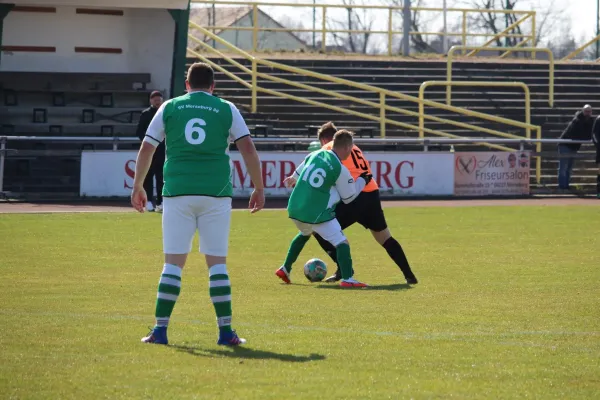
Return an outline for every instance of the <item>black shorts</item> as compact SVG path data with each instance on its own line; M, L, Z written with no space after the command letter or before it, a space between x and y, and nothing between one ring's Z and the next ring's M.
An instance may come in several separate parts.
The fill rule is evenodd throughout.
M357 198L349 204L339 203L335 211L336 217L343 230L357 222L367 229L377 232L385 230L387 226L378 190L371 192L361 192Z

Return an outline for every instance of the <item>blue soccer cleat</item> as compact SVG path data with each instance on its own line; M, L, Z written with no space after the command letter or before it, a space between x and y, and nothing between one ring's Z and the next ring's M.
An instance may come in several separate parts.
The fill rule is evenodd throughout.
M246 343L246 339L240 338L238 336L236 332L235 331L227 332L221 331L219 337L219 339L217 343L218 345L229 346L237 346L242 345Z
M154 327L147 336L141 339L141 342L146 343L168 345L167 331L167 327Z

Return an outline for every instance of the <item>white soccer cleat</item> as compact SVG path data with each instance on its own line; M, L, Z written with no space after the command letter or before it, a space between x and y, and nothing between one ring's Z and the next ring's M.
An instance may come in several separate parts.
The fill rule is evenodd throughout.
M149 212L153 212L155 209L154 204L153 206L152 202L147 202L146 209Z
M163 207L162 205L158 205L156 206L154 211L158 213L162 213L163 211Z

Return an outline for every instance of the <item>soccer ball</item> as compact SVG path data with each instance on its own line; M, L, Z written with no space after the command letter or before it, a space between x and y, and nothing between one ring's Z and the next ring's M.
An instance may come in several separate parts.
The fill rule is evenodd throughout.
M318 282L323 280L326 276L327 272L327 268L325 262L316 258L308 260L304 266L304 273L307 279L311 282Z

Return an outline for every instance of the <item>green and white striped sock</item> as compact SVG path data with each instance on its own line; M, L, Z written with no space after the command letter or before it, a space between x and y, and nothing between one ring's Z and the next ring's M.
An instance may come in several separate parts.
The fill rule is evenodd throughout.
M182 269L175 265L169 264L165 264L159 282L155 314L157 327L164 327L168 326L169 320L176 302L180 293Z
M215 309L217 319L217 323L220 330L227 332L231 332L232 309L231 298L231 285L225 264L218 264L209 268L209 293Z

